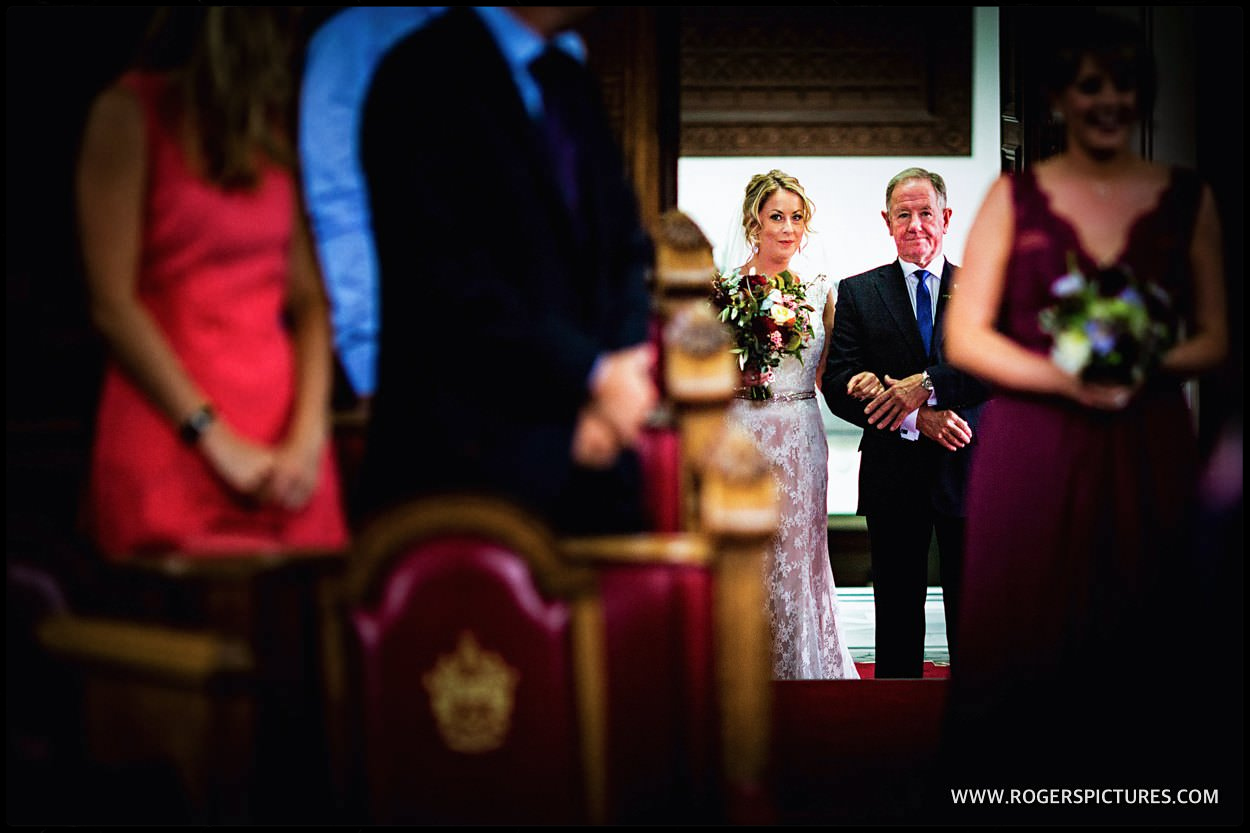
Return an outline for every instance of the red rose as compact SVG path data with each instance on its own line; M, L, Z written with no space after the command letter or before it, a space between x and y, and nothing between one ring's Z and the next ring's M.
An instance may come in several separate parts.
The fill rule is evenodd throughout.
M752 319L753 326L757 335L762 337L766 336L770 333L778 330L778 325L769 315L758 315Z

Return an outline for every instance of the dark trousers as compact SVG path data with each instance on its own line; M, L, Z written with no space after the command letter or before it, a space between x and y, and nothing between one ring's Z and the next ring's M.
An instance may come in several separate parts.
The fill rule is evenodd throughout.
M936 533L949 648L953 665L956 652L956 624L963 553L964 518L940 515L925 506L906 513L872 513L866 517L870 541L876 624L875 628L876 678L918 678L922 676L925 627L924 607L927 591L928 555L932 536Z

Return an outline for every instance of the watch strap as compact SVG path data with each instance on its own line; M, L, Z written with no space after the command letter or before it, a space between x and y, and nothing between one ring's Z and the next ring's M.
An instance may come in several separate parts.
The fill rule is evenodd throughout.
M192 412L179 426L179 435L182 441L188 445L194 446L198 444L200 438L216 419L216 413L210 404L205 403Z

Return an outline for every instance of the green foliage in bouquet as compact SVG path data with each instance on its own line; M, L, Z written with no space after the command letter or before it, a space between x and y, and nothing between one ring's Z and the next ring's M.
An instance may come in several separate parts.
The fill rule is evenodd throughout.
M1039 326L1052 337L1051 360L1065 370L1093 383L1132 385L1142 382L1174 341L1174 314L1170 297L1157 285L1137 281L1127 266L1116 266L1087 276L1078 268L1074 254L1068 254L1068 272L1050 286L1057 303L1039 312Z

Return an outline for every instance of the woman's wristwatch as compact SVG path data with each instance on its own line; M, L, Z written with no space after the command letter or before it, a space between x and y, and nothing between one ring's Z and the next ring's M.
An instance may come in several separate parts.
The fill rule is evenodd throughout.
M216 420L216 413L210 404L205 403L192 412L179 426L179 435L182 441L188 445L193 446L197 445L202 435Z

